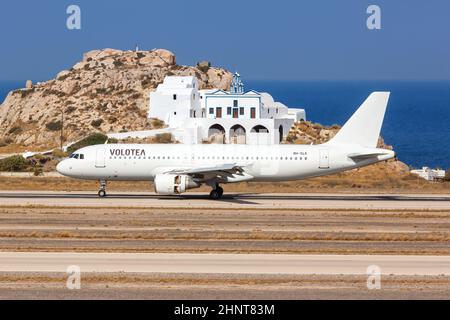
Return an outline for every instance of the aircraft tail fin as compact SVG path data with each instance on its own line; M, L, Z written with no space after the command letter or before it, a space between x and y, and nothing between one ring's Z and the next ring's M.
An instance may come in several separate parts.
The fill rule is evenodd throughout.
M384 117L390 94L390 92L373 92L345 124L333 139L326 143L327 145L348 144L354 144L369 148L376 148L378 141Z

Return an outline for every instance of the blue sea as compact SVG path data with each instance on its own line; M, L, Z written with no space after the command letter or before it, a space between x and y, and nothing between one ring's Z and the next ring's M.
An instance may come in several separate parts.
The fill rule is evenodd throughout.
M387 144L393 145L399 159L409 165L418 168L423 166L438 167L445 169L450 168L450 81L246 81L246 90L251 89L268 92L277 100L291 107L305 108L308 120L327 125L338 124L343 125L372 91L390 91L391 95L385 119L381 133Z
M346 121L367 97L372 91L391 91L391 97L382 131L382 135L387 143L393 145L400 160L415 168L423 166L438 167L446 169L450 168L450 81L254 81L245 81L247 91L252 89L271 93L274 98L290 107L306 108L308 120L328 125L337 124L343 125ZM10 90L24 87L25 81L20 82L0 82L0 102L2 102Z

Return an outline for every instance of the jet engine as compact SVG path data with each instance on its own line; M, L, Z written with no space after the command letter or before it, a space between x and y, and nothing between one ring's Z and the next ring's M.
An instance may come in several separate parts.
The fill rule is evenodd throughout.
M195 181L192 177L187 175L165 174L157 174L154 180L155 192L161 195L177 195L186 192L186 190L200 187L201 185L199 182Z

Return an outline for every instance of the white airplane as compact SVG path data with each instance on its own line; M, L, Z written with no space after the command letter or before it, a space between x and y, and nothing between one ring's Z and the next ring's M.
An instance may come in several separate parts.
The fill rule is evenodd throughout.
M100 182L99 197L106 197L106 181L153 181L156 193L162 195L179 195L190 189L197 188L204 184L211 186L210 198L215 200L222 197L223 191L220 184L248 181L280 181L297 180L332 174L369 165L395 157L395 153L390 150L376 148L390 93L386 92L373 92L330 142L319 145L275 145L197 144L193 145L173 144L108 144L91 146L80 149L58 164L57 171L63 175L77 179L96 180Z

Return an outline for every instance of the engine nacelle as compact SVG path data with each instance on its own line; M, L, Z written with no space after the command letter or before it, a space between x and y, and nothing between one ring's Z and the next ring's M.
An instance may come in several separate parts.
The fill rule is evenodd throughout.
M155 192L161 195L177 195L186 192L186 190L200 187L201 185L200 183L195 181L192 177L187 175L165 174L157 174L154 180Z

